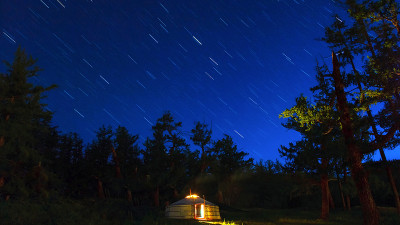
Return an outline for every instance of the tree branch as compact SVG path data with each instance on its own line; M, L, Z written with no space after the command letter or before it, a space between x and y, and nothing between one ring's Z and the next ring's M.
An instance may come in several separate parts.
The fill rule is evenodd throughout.
M374 140L371 144L371 150L375 151L376 150L380 148L383 148L384 145L392 139L397 131L400 130L400 122L397 122L391 127L385 135L379 135L376 140Z

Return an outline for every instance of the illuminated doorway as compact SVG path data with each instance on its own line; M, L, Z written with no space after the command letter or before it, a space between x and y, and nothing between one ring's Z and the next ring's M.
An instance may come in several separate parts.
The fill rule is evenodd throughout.
M195 204L195 219L205 219L205 204L203 204L199 203L201 204Z

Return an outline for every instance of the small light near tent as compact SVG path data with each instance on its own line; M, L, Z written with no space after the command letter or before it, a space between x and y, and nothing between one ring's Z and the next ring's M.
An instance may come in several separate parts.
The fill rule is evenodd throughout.
M199 196L195 194L192 194L185 197L186 198L199 198Z

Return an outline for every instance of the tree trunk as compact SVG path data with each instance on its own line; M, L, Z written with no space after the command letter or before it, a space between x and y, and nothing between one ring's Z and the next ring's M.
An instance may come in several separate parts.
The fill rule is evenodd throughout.
M113 159L115 164L116 176L118 178L122 178L121 170L120 167L119 160L117 156L117 154L113 146L111 146Z
M4 146L5 142L5 138L6 137L2 136L0 138L0 147ZM7 115L5 118L6 123L8 120L9 120L10 116L11 115Z
M321 189L322 197L321 214L320 218L324 220L328 220L329 216L329 203L328 184L328 176L326 173L322 173L321 176Z
M0 188L4 186L5 182L5 178L6 177L2 176L0 178ZM5 201L8 201L10 197L10 195L7 195L4 197Z
M321 214L320 218L324 220L328 220L329 216L329 195L328 178L327 169L328 165L328 161L326 158L322 158L321 161L321 166L320 164L321 169L320 182L321 182L320 187L321 185L321 195L322 193L321 200L322 200L321 205ZM321 144L321 149L324 150L325 148L323 144Z
M345 195L347 204L347 208L350 212L351 208L351 203L349 194L347 194ZM348 182L347 181L347 167L345 167L344 172L344 183Z
M99 178L95 178L97 179L97 182L98 196L100 199L104 199L105 197L103 186L102 182Z
M393 194L395 205L396 205L397 213L400 214L400 201L399 196L396 185L393 178L391 169L388 164L387 161L385 154L382 148L380 146L379 151L380 155L383 163L385 167L389 182L390 183ZM367 41L367 43L368 47L374 58L376 57L375 54L369 35L366 30L366 27L363 20L359 20L359 23L363 26L364 30L363 34ZM375 122L374 122L372 114L368 106L367 107L367 113L371 128L372 128L375 139L378 140L379 138L379 134L378 134ZM363 90L361 84L361 80L358 72L356 69L352 58L349 58L353 71L356 76L357 84L360 92L361 94ZM363 93L360 98L360 105L361 103L362 105L364 97L365 97ZM345 47L348 48L348 47L345 43ZM396 19L397 23L396 23L398 26L398 21ZM396 112L396 109L392 111Z
M130 189L127 189L127 200L130 202L132 202L132 193Z
M110 192L108 188L105 188L104 191L106 199L107 198L111 198Z
M335 209L335 204L329 187L329 181L327 187L327 188L329 200L329 206L331 209Z
M400 201L398 191L392 175L392 172L387 162L387 160L384 152L382 148L379 148L379 152L381 157L381 159L385 167L390 185L392 190L395 203L398 215L399 213L400 215ZM371 112L369 107L368 105L366 109L371 128L372 128L375 139L377 140L379 139L379 135L377 131L376 125L373 119L372 113ZM350 58L350 62L354 73L356 75L357 85L360 92L360 93L364 92L362 88L359 74L355 67L355 65L352 58ZM368 34L364 34L367 38L369 47L371 52L374 53L374 51L370 42ZM362 104L365 97L363 93L360 98L360 104ZM345 47L348 48L347 44Z
M351 212L351 200L349 195L346 195L347 208L349 212L350 210Z
M352 176L356 184L361 206L363 212L364 222L365 225L379 225L379 213L377 209L376 205L371 192L366 173L362 165L362 154L359 148L355 142L350 113L350 110L347 104L346 96L344 90L344 84L341 77L338 60L334 52L332 52L333 71L332 75L334 79L335 89L341 121L342 131L345 141L349 155L349 159L351 167Z
M346 203L344 195L341 181L338 174L337 173L337 178L339 189L341 196L342 203L344 211L345 209L346 211L347 206L346 208Z
M379 152L381 157L382 163L384 164L388 179L391 186L396 207L398 215L399 213L400 215L400 201L398 192L392 173L391 169L387 161L386 156L382 148L379 148ZM372 116L371 112L368 109L367 113L370 120L375 139L378 139L379 137L377 129Z
M223 203L223 195L222 191L219 190L218 193L218 201L219 203Z
M390 182L393 194L394 194L394 198L397 210L397 213L400 214L400 201L399 196L394 179L393 178L391 169L386 161L386 172Z
M206 168L206 157L205 153L204 146L201 146L201 169L200 174L203 174Z
M0 138L0 147L2 147L5 143L5 138L6 137L2 136ZM10 114L7 114L5 117L5 122L7 122L10 118ZM10 101L13 105L15 99L15 98L16 97L12 96Z
M154 205L155 207L159 207L159 187L157 186L155 191L154 192Z
M202 174L204 174L205 170L207 167L206 161L205 157L201 157L201 169L200 174L204 175Z
M374 59L376 58L375 51L374 51L371 39L367 31L367 29L365 25L365 23L363 19L362 19L358 20L358 21L363 28L363 34L367 41L367 45Z
M6 177L2 176L0 178L0 188L4 186L5 182L5 178Z

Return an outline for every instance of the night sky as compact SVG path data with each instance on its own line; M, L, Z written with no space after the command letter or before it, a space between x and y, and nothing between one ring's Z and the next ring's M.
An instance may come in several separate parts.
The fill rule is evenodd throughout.
M139 134L141 144L151 133L151 127L164 112L169 110L177 121L182 121L185 138L190 142L189 135L195 121L205 122L212 126L214 140L221 138L224 133L232 136L239 149L249 153L254 159L273 160L279 157L278 148L300 138L297 133L280 126L286 121L277 117L282 111L294 105L294 100L302 93L310 95L309 88L315 84L314 71L317 60L329 60L330 52L326 45L318 39L324 35L324 28L333 22L335 14L344 15L344 10L331 0L115 0L9 0L0 2L0 59L12 61L15 50L20 46L38 60L37 65L43 69L34 83L46 86L57 83L58 88L49 92L45 101L48 105L48 109L54 112L53 122L64 132L76 131L88 143L95 137L95 132L101 125L126 126L132 134ZM395 157L394 151L388 151L388 160ZM5 73L5 67L1 64L0 71Z

